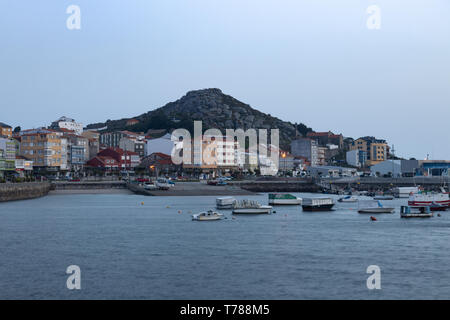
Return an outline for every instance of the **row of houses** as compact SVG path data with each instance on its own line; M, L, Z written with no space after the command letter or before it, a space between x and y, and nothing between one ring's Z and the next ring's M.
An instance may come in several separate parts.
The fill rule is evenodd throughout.
M346 163L352 166L357 167L371 166L384 161L388 159L389 151L389 147L386 140L378 139L374 137L364 137L354 140L350 138L345 138L340 134L335 134L332 132L310 132L304 137L297 137L291 143L291 154L295 157L302 157L312 166L324 166L336 161L338 155L346 153Z
M62 117L46 127L34 129L12 131L10 126L2 124L4 145L0 154L2 161L2 172L5 173L6 169L18 172L19 164L13 166L12 161L21 160L27 161L27 167L35 173L48 174L84 173L87 169L102 169L106 171L119 170L132 170L136 168L148 169L151 165L166 170L183 170L204 172L217 171L229 171L238 170L254 172L267 170L268 174L277 168L276 163L270 156L266 156L247 150L241 150L239 142L224 136L203 136L200 145L196 145L193 140L191 144L180 145L176 152L182 154L183 162L182 166L172 163L172 150L178 145L172 139L171 134L166 134L155 138L148 134L132 132L125 130L108 132L102 128L98 130L83 130L83 125L70 118ZM291 170L299 164L304 159L294 159L286 152L279 152L277 148L277 156L281 155L279 167L285 170ZM191 155L189 159L185 159L187 154Z

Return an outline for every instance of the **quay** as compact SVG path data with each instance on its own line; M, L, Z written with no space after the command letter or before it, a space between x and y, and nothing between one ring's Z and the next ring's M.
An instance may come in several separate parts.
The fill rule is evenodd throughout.
M256 193L246 190L234 185L218 186L207 185L206 182L178 182L172 187L168 190L146 190L142 187L135 183L129 183L127 186L129 190L137 194L152 196L229 196L248 195L252 195Z
M328 179L322 179L316 183L321 187L323 191L334 192L345 189L351 188L360 191L367 191L371 192L376 191L389 191L393 188L398 187L408 187L421 186L430 191L440 191L440 188L444 186L449 186L450 182L450 177L408 177L392 178L370 177L354 177L350 178Z

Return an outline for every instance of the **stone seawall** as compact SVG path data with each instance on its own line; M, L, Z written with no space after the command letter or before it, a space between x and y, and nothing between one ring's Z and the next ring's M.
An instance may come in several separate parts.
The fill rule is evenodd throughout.
M300 192L315 193L321 191L321 187L312 182L300 181L259 181L257 182L246 182L234 183L234 185L238 186L243 189L253 192Z
M35 182L33 183L12 183L0 184L0 202L20 200L31 199L41 197L47 195L51 188L51 184L46 182Z
M126 189L126 182L120 181L99 181L97 182L91 181L87 182L54 182L53 185L55 190L89 190L110 189Z

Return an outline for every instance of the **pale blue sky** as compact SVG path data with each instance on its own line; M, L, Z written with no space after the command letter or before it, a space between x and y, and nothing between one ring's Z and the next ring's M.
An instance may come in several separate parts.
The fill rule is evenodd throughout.
M83 124L138 115L177 99L189 90L216 87L262 111L292 122L302 122L317 130L331 130L352 137L371 135L387 139L402 156L424 158L428 152L433 159L450 159L449 137L450 103L450 1L444 0L164 0L95 0L47 1L0 0L0 121L26 128L48 125L61 115L73 117ZM71 3L81 7L81 30L70 31L66 27L66 9ZM367 6L377 4L382 10L381 30L367 30Z

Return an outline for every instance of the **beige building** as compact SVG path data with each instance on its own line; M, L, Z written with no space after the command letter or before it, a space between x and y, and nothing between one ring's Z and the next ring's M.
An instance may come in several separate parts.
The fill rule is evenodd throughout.
M30 130L23 134L21 139L20 150L21 155L30 160L33 161L33 166L36 167L46 168L56 170L62 169L62 170L66 169L67 163L64 163L63 150L64 144L62 140L62 133L51 130L43 129L39 129L37 130Z
M387 142L384 140L376 139L373 137L363 137L354 141L350 147L350 150L359 150L365 152L367 157L366 164L368 166L372 166L387 160L388 156L389 148Z

